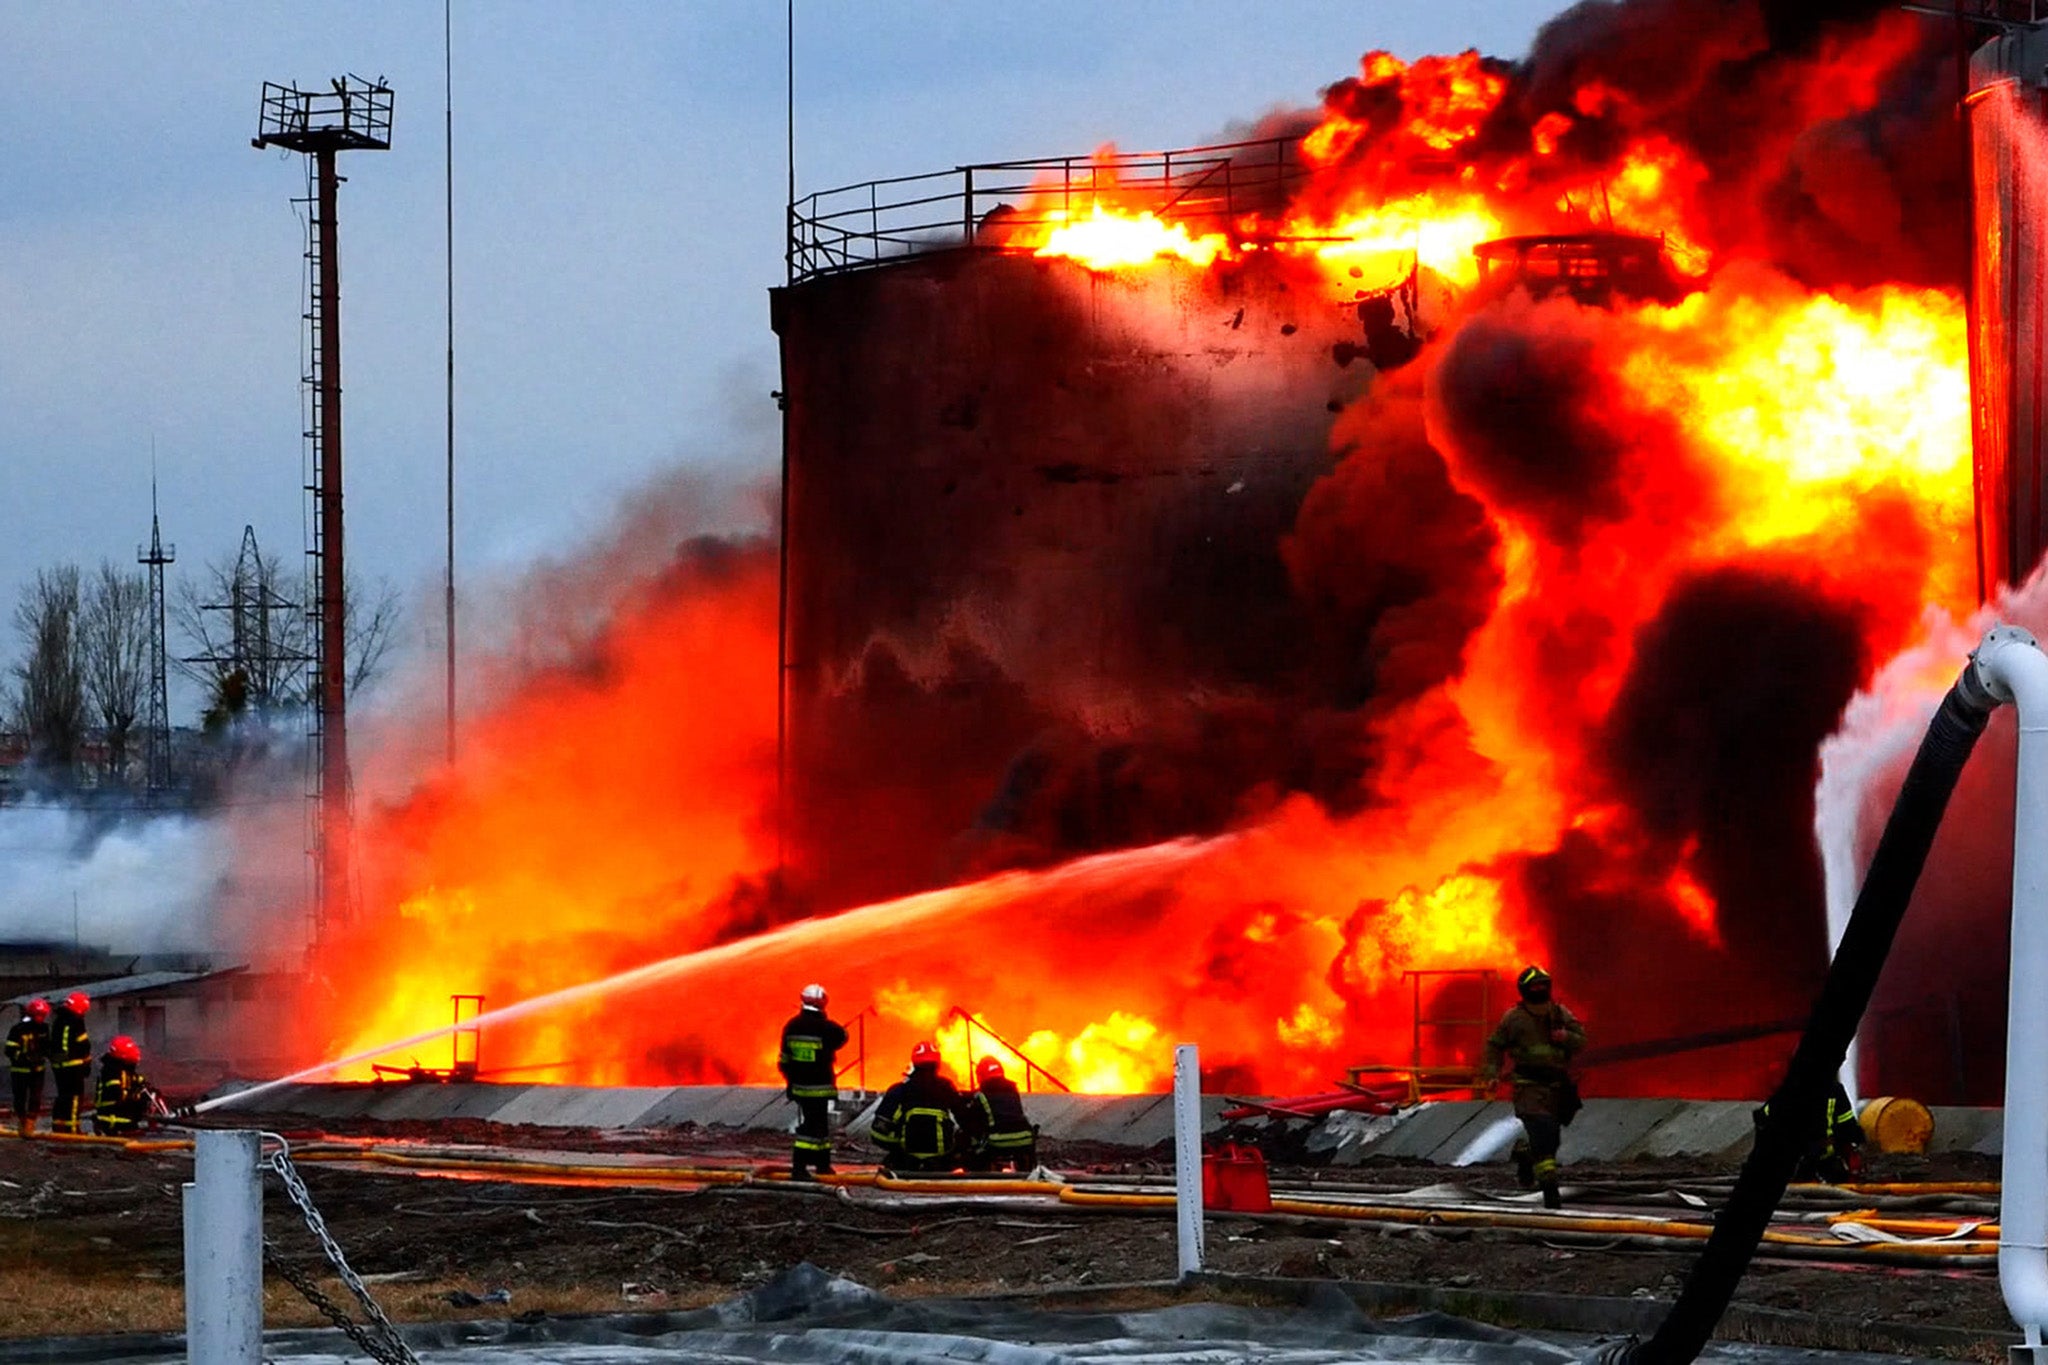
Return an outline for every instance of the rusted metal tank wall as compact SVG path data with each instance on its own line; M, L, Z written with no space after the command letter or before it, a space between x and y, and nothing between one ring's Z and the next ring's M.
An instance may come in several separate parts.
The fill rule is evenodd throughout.
M1973 412L1981 575L1987 595L2001 583L2020 584L2048 550L2048 489L2044 489L2044 465L2048 465L2048 299L2042 288L2048 217L2048 142L2041 133L2045 101L2041 73L2048 68L2048 28L2036 27L2006 33L1980 48L1971 61L1970 121L1975 218L1971 336Z
M1055 722L1104 738L1191 691L1222 695L1285 668L1301 644L1278 546L1311 482L1329 467L1332 412L1367 381L1355 309L1278 259L1211 271L1161 267L1103 276L1068 261L960 251L804 282L776 292L772 308L783 357L788 472L787 769L796 863L827 900L844 903L910 890L971 869L1001 839L1005 805L1032 777L1024 753Z
M1972 412L1980 581L1986 597L2028 578L2048 548L2048 299L2042 288L2048 233L2048 147L2039 130L2044 101L2040 74L2048 68L2048 28L2009 31L1978 49L1971 62L1969 111L1975 224L1970 324ZM2001 716L1968 769L1859 1035L1860 1079L1865 1093L1909 1095L1929 1103L1997 1104L2003 1091L2012 785L2012 739ZM1866 848L1872 845L1890 805L1887 799L1864 812Z

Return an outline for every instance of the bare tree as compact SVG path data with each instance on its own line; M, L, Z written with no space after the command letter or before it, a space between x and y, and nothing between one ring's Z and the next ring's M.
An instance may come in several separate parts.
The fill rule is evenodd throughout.
M69 774L75 765L89 718L79 637L82 575L75 564L62 564L50 569L40 569L25 587L14 613L14 624L22 640L24 656L12 669L18 684L16 703L20 727L27 736L33 760L45 768Z
M403 615L398 593L388 581L380 578L371 594L365 596L364 585L352 579L347 583L344 605L344 626L348 659L347 686L351 696L363 690L382 677L389 651L401 623Z
M123 570L103 559L95 576L83 592L77 635L84 689L91 714L98 720L106 743L108 772L118 776L126 773L130 739L147 697L150 632L148 582L141 573Z

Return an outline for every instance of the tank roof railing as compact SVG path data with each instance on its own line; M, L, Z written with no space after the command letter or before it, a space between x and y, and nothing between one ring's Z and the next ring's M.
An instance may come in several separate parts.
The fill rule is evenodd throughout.
M1297 137L1286 137L1165 151L980 163L927 174L873 180L802 196L788 207L788 282L881 265L936 250L968 248L1012 252L1030 250L1050 227L1086 215L1096 202L1133 212L1148 211L1197 233L1224 230L1244 215L1275 210L1284 205L1293 187L1309 175Z

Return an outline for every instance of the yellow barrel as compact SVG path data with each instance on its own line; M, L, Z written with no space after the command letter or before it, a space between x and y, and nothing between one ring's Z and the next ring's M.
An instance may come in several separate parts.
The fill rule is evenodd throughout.
M1899 1097L1881 1097L1866 1101L1860 1115L1860 1122L1871 1144L1879 1151L1887 1153L1925 1153L1933 1135L1934 1121L1928 1108L1917 1100Z

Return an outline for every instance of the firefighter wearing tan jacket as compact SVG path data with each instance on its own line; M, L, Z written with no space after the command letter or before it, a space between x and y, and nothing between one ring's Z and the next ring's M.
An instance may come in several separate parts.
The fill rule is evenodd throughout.
M1587 1044L1583 1026L1562 1004L1552 999L1552 979L1540 966L1531 965L1516 978L1521 1000L1506 1013L1487 1041L1478 1085L1488 1092L1500 1081L1504 1059L1511 1063L1514 1110L1526 1133L1515 1149L1516 1168L1524 1186L1538 1185L1546 1208L1561 1208L1557 1157L1563 1129L1579 1108L1578 1092L1569 1070L1571 1061Z

